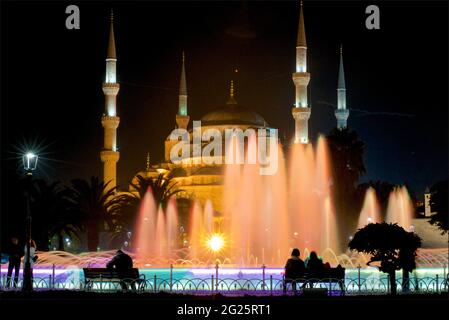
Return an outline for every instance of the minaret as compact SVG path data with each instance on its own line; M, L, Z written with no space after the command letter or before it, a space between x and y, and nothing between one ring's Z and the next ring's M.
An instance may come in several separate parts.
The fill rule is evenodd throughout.
M186 81L185 68L185 55L183 51L182 56L182 66L180 83L179 94L178 112L176 116L176 121L178 128L187 129L187 127L189 123L190 117L188 116L187 103L187 96L188 98L187 91Z
M346 91L344 71L343 63L343 59L342 46L340 46L340 60L338 80L337 95L337 110L335 110L335 115L337 119L337 127L340 131L347 127L347 120L349 116L349 111L346 107Z
M295 105L292 109L292 114L295 121L295 143L301 143L306 144L309 142L308 133L308 122L311 112L307 99L307 89L310 79L310 73L307 72L307 49L302 2L301 0L301 7L299 21L296 51L296 72L292 74L293 81L295 86Z
M101 160L103 163L103 174L104 182L108 183L108 188L112 188L117 185L116 176L116 165L119 159L119 153L117 150L117 135L116 131L119 125L120 119L116 113L116 97L119 91L119 85L116 80L116 65L117 59L116 55L114 34L113 27L113 14L111 10L110 29L109 39L106 62L106 72L105 81L102 87L105 97L105 112L101 120L102 125L104 129L104 144L103 149L100 153Z
M188 125L190 120L190 118L188 114L187 101L188 96L187 91L186 79L185 66L185 55L182 51L182 65L179 92L178 111L176 115L176 120L177 128L187 130ZM171 162L170 155L171 150L174 145L177 144L177 141L172 141L169 135L165 141L165 162Z
M146 171L148 172L150 169L150 155L151 154L147 153L146 164Z
M235 81L231 80L230 85L230 89L229 98L227 102L227 105L232 106L238 105L234 97L234 82Z

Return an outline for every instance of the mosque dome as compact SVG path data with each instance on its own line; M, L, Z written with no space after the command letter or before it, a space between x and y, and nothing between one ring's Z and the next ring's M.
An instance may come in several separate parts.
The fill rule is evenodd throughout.
M226 105L226 106L218 108L208 113L201 118L202 124L203 126L208 125L248 125L252 126L261 127L267 126L267 124L263 117L259 114L242 106L238 105Z
M201 120L203 126L208 125L246 125L258 127L263 127L268 126L265 120L261 115L256 112L242 106L238 104L234 98L234 93L233 82L231 82L231 90L230 97L226 105L213 110L202 117Z

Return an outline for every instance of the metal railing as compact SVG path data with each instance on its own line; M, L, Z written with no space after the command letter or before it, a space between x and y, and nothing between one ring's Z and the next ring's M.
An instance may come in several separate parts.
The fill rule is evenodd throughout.
M145 279L123 279L119 281L101 280L97 279L86 286L84 279L68 279L58 278L53 275L46 277L33 277L33 286L34 290L69 290L103 292L117 292L130 291L138 293L148 293L169 292L181 294L208 295L219 293L225 295L293 295L292 284L296 282L297 294L319 288L326 291L328 295L382 295L391 293L389 277L377 278L372 277L362 278L345 278L344 282L340 284L338 279L297 279L287 283L283 278L276 278L271 275L267 278L218 278L213 275L208 278L163 278L155 276ZM442 279L438 275L434 277L410 278L405 283L401 277L396 280L397 294L412 294L435 293L447 291L449 287L448 279ZM21 290L24 280L20 278L16 286L12 278L8 285L8 278L4 275L0 279L0 291Z

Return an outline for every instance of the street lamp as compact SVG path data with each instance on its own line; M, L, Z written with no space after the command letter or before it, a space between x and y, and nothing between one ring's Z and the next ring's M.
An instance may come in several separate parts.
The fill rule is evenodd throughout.
M36 155L32 152L27 152L23 157L23 162L24 168L27 174L28 175L32 175L32 171L34 171L35 170L37 166L38 156Z
M24 276L22 290L25 291L32 291L33 287L31 275L30 247L31 237L31 216L29 196L29 189L31 182L32 173L37 167L38 156L31 152L27 152L23 157L23 163L26 174L28 178L28 182L25 188L25 196L27 215L27 220L26 243L26 259L24 269Z

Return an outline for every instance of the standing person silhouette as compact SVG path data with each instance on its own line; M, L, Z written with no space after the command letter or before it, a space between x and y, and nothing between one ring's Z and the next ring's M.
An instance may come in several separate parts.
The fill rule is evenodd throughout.
M19 273L21 258L23 255L18 239L14 236L11 240L11 242L8 253L9 253L9 259L7 277L7 287L8 289L11 285L12 275L13 269L14 271L14 287L17 287L19 275Z

